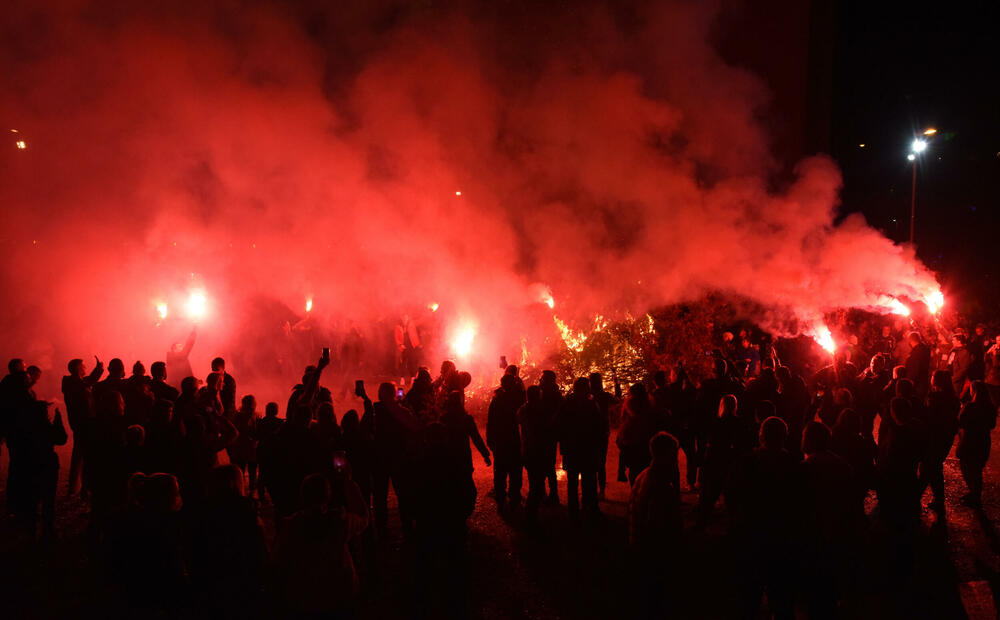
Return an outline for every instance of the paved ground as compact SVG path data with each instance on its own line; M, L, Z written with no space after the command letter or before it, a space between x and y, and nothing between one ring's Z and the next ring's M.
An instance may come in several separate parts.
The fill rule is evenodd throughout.
M517 517L501 518L487 492L492 485L491 471L474 455L479 501L469 524L468 560L462 571L468 582L467 610L472 618L495 619L634 618L625 526L627 484L614 482L614 457L609 457L609 491L601 507L606 517L601 523L575 526L566 518L564 506L544 508L542 530L526 535ZM954 501L966 491L954 459L947 461L947 521L941 524L928 509L924 512L924 531L909 544L889 550L877 528L872 530L842 613L846 617L911 618L997 617L993 601L1000 587L1000 539L994 526L1000 518L1000 457L996 451L989 464L984 512L964 508ZM83 507L79 501L60 497L58 509L62 541L53 548L28 547L13 537L8 523L0 524L0 606L14 618L114 616L118 610L113 597L98 588L85 560ZM675 605L673 617L728 618L738 616L738 577L732 569L731 548L718 523L703 534L687 534L677 562L685 568L668 590ZM409 617L410 552L396 536L377 551L383 567L380 584L367 592L363 607L365 618ZM917 560L912 575L899 584L892 583L894 559L911 552ZM683 499L689 514L696 496L685 492ZM61 450L64 478L69 448ZM262 507L266 523L271 526L269 506ZM2 457L1 473L5 478L6 456Z

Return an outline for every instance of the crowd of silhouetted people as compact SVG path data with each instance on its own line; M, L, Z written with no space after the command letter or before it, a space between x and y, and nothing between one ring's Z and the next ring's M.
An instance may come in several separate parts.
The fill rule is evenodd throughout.
M1000 346L956 333L952 353L937 363L918 332L908 334L905 360L877 351L862 370L846 354L805 380L772 354L752 358L720 349L712 352L712 373L696 382L682 364L653 373L648 381L608 392L600 373L573 379L565 391L554 371L542 371L537 384L526 386L516 366L507 366L489 402L484 438L465 404L472 377L446 360L436 378L420 367L405 393L393 383L380 383L373 402L362 380L354 385L358 407L337 416L322 377L329 353L307 368L284 407L268 402L261 416L254 395L241 396L223 358L215 358L203 383L189 371L175 387L166 370L187 360L182 346L168 363L134 364L128 376L122 362L71 360L61 384L66 417L33 392L41 371L15 358L0 384L0 432L10 451L5 510L27 537L54 540L59 461L54 448L73 440L67 492L85 497L90 512L85 544L91 565L135 610L241 618L257 614L265 600L284 617L355 617L362 579L379 580L377 549L389 540L391 485L403 539L415 558L413 607L418 616L464 614L466 525L480 494L473 477L473 448L493 473L492 500L498 512L529 533L543 527L543 505L560 505L557 465L565 472L567 518L580 529L601 521L609 468L631 489L628 504L629 551L642 608L652 616L669 612L668 584L680 571L675 553L681 540L722 521L737 551L745 616L754 618L764 601L774 617L790 618L801 604L815 617L834 617L845 580L858 560L863 533L876 523L905 566L906 542L920 526L923 494L930 487L933 511L945 517L944 464L958 436L956 456L968 491L960 501L973 510L982 506L983 481L1000 395ZM259 515L261 502L273 504L275 534L267 537ZM698 493L692 516L682 511L683 493ZM878 503L870 518L865 506L871 490Z

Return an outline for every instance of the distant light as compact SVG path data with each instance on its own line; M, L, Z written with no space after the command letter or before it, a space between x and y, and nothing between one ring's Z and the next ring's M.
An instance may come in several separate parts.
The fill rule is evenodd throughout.
M923 135L929 136L933 135L937 133L937 129L935 128L927 128L923 133Z
M15 142L16 147L21 150L26 149L26 142L22 140L19 140Z
M909 155L908 153L907 159L910 161L914 161L916 157L915 154L911 153Z
M13 133L19 133L19 130L15 129L14 129L9 130Z
M859 148L864 148L866 147L866 143L861 143L857 146L859 146Z
M428 307L432 312L436 312L439 308L439 304L435 302L433 302L428 305Z
M307 313L312 311L313 306L313 299L309 297L306 301L305 310Z
M167 304L163 302L156 303L156 310L160 319L162 320L167 318L168 314L168 308Z
M206 313L208 304L206 295L203 290L193 290L190 294L186 304L186 309L188 316L193 320L201 319Z
M455 192L455 195L460 197L461 195L462 197L462 193L460 190Z
M911 148L914 153L920 153L927 149L927 141L921 139L917 139L912 142Z

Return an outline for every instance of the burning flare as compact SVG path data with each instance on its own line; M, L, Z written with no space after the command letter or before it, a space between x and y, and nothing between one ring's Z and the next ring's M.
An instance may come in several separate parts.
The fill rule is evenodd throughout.
M818 344L829 353L832 354L836 351L836 344L829 329L826 325L821 325L816 330L812 337L816 342Z
M932 292L925 297L924 301L930 313L935 314L943 307L945 302L943 294L940 290Z
M476 329L471 325L466 324L458 329L451 338L450 345L452 352L459 358L465 358L471 353L476 334Z
M307 313L311 312L311 311L313 307L313 300L311 297L306 299L305 310Z
M155 306L159 319L162 320L166 319L168 315L168 307L167 303L163 302L157 302Z
M196 289L191 292L186 303L186 311L189 318L196 321L204 317L207 311L208 302L207 297L204 291L200 289Z

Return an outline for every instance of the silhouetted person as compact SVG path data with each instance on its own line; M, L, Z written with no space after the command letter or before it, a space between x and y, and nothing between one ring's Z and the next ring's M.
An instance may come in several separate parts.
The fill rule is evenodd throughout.
M559 438L562 455L562 466L567 474L567 505L571 519L577 519L581 506L578 494L578 483L582 497L582 510L586 515L595 516L598 512L597 479L601 450L601 443L604 439L604 425L600 411L590 394L590 386L588 378L582 377L574 381L573 390L565 399L561 409L559 423Z
M601 499L605 497L607 482L607 456L610 437L612 413L612 408L616 407L618 403L614 395L604 390L602 374L595 372L589 375L590 388L591 394L601 414L603 434L603 441L599 458L598 481L598 492Z
M554 371L550 370L544 370L541 375L539 384L542 398L541 402L550 425L551 433L547 440L550 456L549 460L551 465L546 475L548 486L548 502L555 504L559 504L556 470L559 413L563 402L563 396Z
M103 364L95 356L95 369L87 375L85 364L82 359L73 359L68 364L68 375L63 377L61 389L66 408L67 418L73 437L73 442L67 492L71 495L78 491L96 412L93 388L103 373Z
M300 509L298 490L305 478L311 474L324 471L327 465L322 449L315 437L309 430L311 419L311 412L307 404L299 404L274 437L271 459L266 465L270 482L269 491L274 502L276 519L284 519Z
M945 514L945 495L943 465L954 443L955 436L958 431L958 415L961 408L961 403L954 389L955 383L947 370L938 370L932 375L931 388L926 409L928 438L927 452L920 465L921 490L929 484L934 496L932 507L938 514Z
M731 394L727 394L720 399L717 417L713 421L709 431L707 445L702 467L701 478L702 483L698 507L698 524L703 527L707 522L710 514L718 500L725 492L731 471L738 455L738 442L742 432L742 423L736 415L738 404L736 397Z
M277 417L279 410L277 402L269 402L265 407L265 416L257 423L256 434L258 442L257 449L259 472L258 488L259 496L263 501L266 492L270 494L274 483L274 455L275 439L285 420Z
M226 372L226 367L225 360L221 357L215 357L211 363L212 373L220 375L222 380L219 388L222 405L225 412L234 412L236 409L236 382L232 375Z
M195 342L197 335L197 327L194 327L184 343L175 343L167 353L166 358L167 376L176 382L175 387L179 387L179 383L185 378L194 375L189 359L190 354Z
M195 604L206 617L239 618L253 617L260 603L259 596L267 559L267 551L262 527L255 502L246 497L243 472L234 464L214 468L210 473L206 498L201 508L187 515L191 540L191 575L194 588Z
M630 484L634 484L636 478L640 472L648 466L651 458L648 447L650 440L658 429L658 419L643 384L636 382L631 388L623 406L622 422L616 441L621 453L621 464L627 471L627 479Z
M501 386L495 391L489 406L486 433L486 443L493 455L494 494L498 510L502 512L507 500L512 509L520 506L522 481L521 444L517 418L517 412L524 403L524 392L518 388L516 376L505 374L501 379Z
M120 358L113 358L107 365L108 375L94 386L94 393L95 401L100 403L106 394L113 392L117 392L124 398L127 387L125 380L125 373L124 364Z
M279 598L293 618L352 618L357 601L359 582L348 546L351 539L361 533L367 524L367 515L363 507L342 502L338 506L333 500L330 481L322 473L309 474L302 482L300 490L300 510L285 520L278 531L273 556L275 584Z
M150 387L150 379L146 374L145 366L140 361L136 361L133 366L132 375L124 381L124 390L122 394L125 401L125 412L127 423L143 425L148 423L151 407L155 398Z
M957 396L961 396L966 389L966 385L969 380L970 370L973 364L973 359L971 354L967 347L967 337L963 334L956 334L952 340L953 347L948 357L948 370L950 371L953 384L954 391Z
M797 457L801 456L801 444L806 412L809 406L809 393L804 381L800 376L793 374L787 366L779 366L776 370L776 377L778 384L778 399L775 403L777 415L788 425L788 437L786 441L786 449L793 455Z
M861 417L855 409L847 408L840 412L837 422L831 432L831 451L845 460L852 468L855 481L856 493L856 499L859 509L863 511L863 502L869 490L877 486L877 474L876 465L877 447L871 435L865 434L862 429Z
M180 394L179 390L166 382L167 374L166 362L158 361L152 364L150 370L151 376L150 389L155 399L160 400L167 400L171 402L175 402Z
M379 385L377 403L372 403L367 394L363 395L365 414L371 421L374 432L374 454L375 458L373 476L374 495L373 499L376 529L381 539L387 535L388 515L388 494L390 481L397 497L404 534L410 535L413 525L412 505L413 497L413 464L417 456L419 445L419 421L412 412L398 403L394 384L386 382Z
M143 426L136 424L126 427L124 455L123 461L124 465L124 472L129 476L137 472L146 473L150 473L148 457L146 446L146 432Z
M667 429L678 441L685 455L686 463L686 480L689 487L693 488L697 481L699 461L696 440L697 415L696 406L697 391L691 382L683 366L678 365L671 368L667 390L668 408L670 412Z
M732 530L737 541L744 584L743 617L756 618L762 594L766 592L770 610L775 618L793 618L794 546L789 534L795 522L793 514L797 460L785 447L787 439L787 424L777 416L769 416L760 425L758 447L743 459L735 474L733 497L735 506Z
M859 377L858 390L855 396L855 408L861 419L861 432L868 436L873 436L874 430L874 421L880 409L882 390L887 386L891 379L884 356L880 353L872 357L869 365Z
M433 382L427 368L420 368L411 386L404 399L404 405L410 409L423 423L428 423L437 417L438 413L435 408L435 399Z
M257 487L258 473L257 444L257 427L260 417L257 412L257 405L255 397L251 395L245 395L241 400L241 404L238 410L231 413L231 420L238 433L236 440L227 450L231 463L235 465L243 472L247 482L248 496L252 496L253 492Z
M550 455L549 445L553 422L548 416L542 397L541 389L537 384L526 389L526 403L518 410L517 415L521 441L521 459L527 474L529 489L526 505L526 517L530 523L536 520L539 507L545 496L545 484L548 474Z
M959 436L959 443L956 451L962 474L969 491L961 500L964 505L980 509L983 484L983 470L988 460L991 448L991 432L996 426L997 411L989 397L985 384L978 381L972 385L972 401L964 405L958 418Z
M799 508L795 517L800 535L798 542L802 563L801 569L810 618L831 618L836 616L838 595L845 568L856 540L859 520L864 516L855 514L856 496L853 473L849 464L830 450L831 432L820 422L810 422L804 430L802 450L806 458L798 467L799 490L793 496Z
M914 526L919 518L921 487L918 481L918 468L926 453L926 429L922 421L918 418L910 401L902 397L896 397L890 403L889 411L893 424L891 433L879 442L881 452L878 464L880 479L878 499L881 516L891 528L901 531Z
M989 347L984 356L985 376L984 382L989 392L992 402L995 407L1000 407L1000 335L998 335L993 345Z
M906 377L912 381L917 395L921 400L926 397L929 389L931 350L924 342L918 331L909 333L908 339L911 349L904 364L906 368Z
M181 381L181 391L174 405L174 415L177 420L181 421L185 421L191 417L198 414L198 393L200 380L192 376L188 376Z
M183 445L183 425L173 419L173 403L168 400L156 400L153 405L149 424L146 432L145 445L148 464L147 474L161 472L177 475L179 471L179 460Z
M635 560L640 598L640 607L644 617L658 618L667 613L663 592L678 568L677 554L681 536L682 526L678 465L677 461L678 443L674 437L664 432L658 432L649 440L648 449L652 455L650 465L638 474L631 489L628 507L629 545Z

